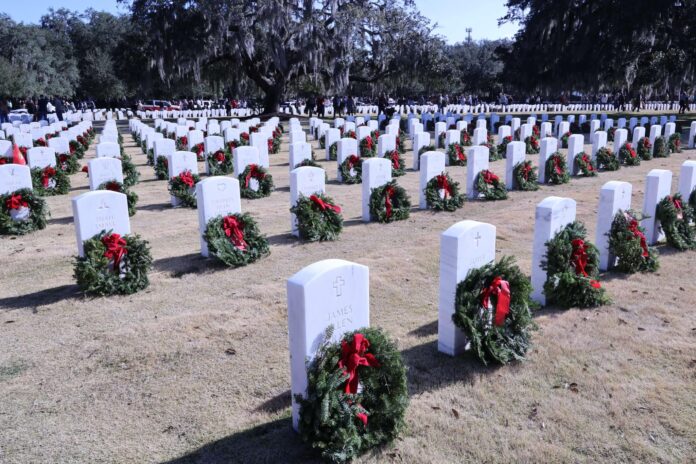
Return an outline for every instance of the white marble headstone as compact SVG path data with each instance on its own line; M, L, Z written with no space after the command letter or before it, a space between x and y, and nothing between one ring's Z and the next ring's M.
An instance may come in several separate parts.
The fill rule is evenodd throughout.
M340 138L340 133L339 129L328 129L325 134L325 159L330 161L330 148L333 143L337 142Z
M130 225L128 213L127 196L122 193L105 190L98 190L84 193L72 199L72 205L79 257L84 255L83 243L103 231L110 231L122 235L130 234Z
M257 164L263 167L268 168L270 165L268 145L268 137L266 133L261 131L250 134L250 146L251 146L257 149L259 160Z
M122 164L120 160L116 158L106 157L108 158L97 158L89 160L88 165L90 190L95 190L103 183L110 181L116 181L120 183L124 183L124 179L122 169Z
M472 199L478 198L479 193L476 188L476 178L480 172L489 168L489 149L485 146L478 145L470 148L467 155L467 198Z
M417 171L420 169L420 162L418 154L423 147L428 147L431 143L431 138L429 133L425 132L419 132L414 135L413 150L413 169Z
M429 181L434 177L441 174L445 171L445 153L434 151L430 151L423 154L421 158L419 176L420 181L419 186L419 207L422 209L426 209L427 205L424 191Z
M56 167L56 153L53 148L41 147L35 147L27 150L27 161L30 168L44 168L48 166Z
M258 149L252 146L241 146L234 149L233 160L234 176L239 177L249 164L254 164L260 165Z
M0 165L0 195L5 195L21 189L33 189L30 168L24 165L10 164Z
M290 174L290 199L291 207L295 205L301 196L309 197L314 194L323 194L325 191L325 172L323 168L304 166L294 169ZM299 232L297 226L296 216L291 213L291 231L294 236L299 236Z
M540 145L539 161L538 180L541 185L547 182L545 168L547 160L558 150L558 139L552 137L548 137L541 140Z
M632 185L628 182L614 181L610 181L604 184L600 192L595 243L599 250L599 270L606 271L615 265L615 258L610 255L609 250L609 234L614 217L619 210L626 211L631 208Z
M339 182L343 182L342 176L340 170L340 165L348 158L352 155L359 156L357 140L350 138L343 138L338 141L337 148L337 178Z
M645 128L641 126L638 126L633 129L632 143L634 144L636 148L639 141L639 140L645 137Z
M672 172L668 170L656 169L652 169L648 174L646 179L643 208L643 214L647 218L641 221L641 225L645 230L646 239L649 245L653 245L664 237L659 222L656 217L657 206L662 199L670 195L671 191L672 176Z
M369 203L370 197L372 190L385 184L392 180L392 162L384 158L372 158L363 160L362 167L362 218L363 222L370 222L371 218L370 216Z
M96 157L109 157L120 158L121 154L120 147L117 143L109 142L99 143L96 147Z
M238 179L224 176L213 176L200 181L196 185L196 194L198 214L201 251L202 256L208 257L209 253L206 241L203 237L208 223L212 219L218 216L223 216L241 213L240 190Z
M505 181L507 190L512 190L519 187L515 184L514 173L514 168L519 164L524 162L526 158L525 156L526 144L520 141L516 141L508 143L506 150L506 176Z
M679 191L684 201L688 202L691 194L696 187L696 161L688 160L682 164L680 171L679 186Z
M593 160L597 159L596 158L597 151L602 148L606 147L607 143L607 133L603 131L597 131L592 134L592 151L591 155Z
M382 158L388 153L396 149L396 136L389 134L380 135L378 139L377 153L378 157Z
M302 163L304 160L312 158L312 148L310 144L306 142L296 142L289 145L289 170L291 171L296 168L298 164Z
M580 134L574 134L569 137L568 141L567 164L570 176L574 176L578 174L579 170L576 162L575 164L575 157L579 154L584 152L584 136Z

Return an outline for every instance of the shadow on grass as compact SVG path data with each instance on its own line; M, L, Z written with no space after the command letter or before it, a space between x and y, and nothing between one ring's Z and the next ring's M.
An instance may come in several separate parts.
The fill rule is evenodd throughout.
M433 320L433 321L415 329L409 332L408 335L417 337L418 338L422 338L434 335L436 335L438 331L438 320Z
M49 225L65 225L73 223L73 217L71 216L65 216L67 217L47 219L47 224Z
M193 253L185 255L155 260L152 267L157 271L167 273L172 277L176 278L180 278L187 274L202 273L211 270L216 270L227 269L226 267L215 264L215 260L208 260L198 253Z
M245 463L321 463L309 447L302 443L299 437L292 429L290 418L282 418L229 436L210 443L186 455L167 461L162 464L212 464Z
M13 297L4 298L0 299L0 307L7 310L18 309L31 308L35 311L39 306L50 305L66 299L80 297L84 294L80 292L78 285L62 285L62 286L41 290L33 293L20 295Z
M170 202L165 202L167 203L161 203L145 205L136 207L137 212L138 211L164 211L173 208Z
M287 408L291 408L291 393L289 389L288 389L263 403L254 410L257 412L278 413Z

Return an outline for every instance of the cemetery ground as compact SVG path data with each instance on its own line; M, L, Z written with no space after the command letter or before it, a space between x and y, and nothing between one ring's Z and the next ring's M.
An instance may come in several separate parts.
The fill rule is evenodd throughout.
M142 462L201 463L312 462L314 456L291 429L286 279L308 264L327 258L347 259L370 267L371 325L385 328L397 340L407 365L411 399L405 432L393 445L363 457L360 462L690 462L696 455L696 254L661 248L661 269L655 275L604 274L602 282L615 302L595 310L541 309L527 361L502 367L484 367L472 356L449 357L437 352L439 234L459 220L472 219L497 226L497 256L514 255L525 273L530 274L535 205L550 194L577 199L578 219L584 221L594 242L599 189L606 181L619 180L633 183L633 208L641 209L646 173L656 168L672 170L676 189L681 162L696 158L694 149L593 178L574 179L566 186L542 186L538 192L511 192L509 201L468 203L454 214L414 210L409 220L391 224L361 223L361 186L336 184L336 162L319 160L328 173L327 193L343 208L346 228L337 242L303 243L290 237L288 141L285 134L280 154L270 156L276 190L268 199L242 200L242 211L251 213L271 242L271 255L245 268L230 270L200 256L196 210L171 207L165 181L158 181L128 134L124 136L126 148L141 172L141 182L133 188L140 198L131 229L150 242L155 260L149 289L127 297L84 298L72 278L72 258L76 251L71 205L67 196L46 198L51 214L47 229L25 236L0 239L0 389L0 462ZM418 203L418 174L410 171L397 182L406 188L414 205ZM71 197L88 190L86 174L73 174ZM464 187L466 167L448 167L449 174ZM504 176L503 160L490 163L492 171ZM410 167L413 154L407 150L406 165ZM312 142L319 159L325 154Z

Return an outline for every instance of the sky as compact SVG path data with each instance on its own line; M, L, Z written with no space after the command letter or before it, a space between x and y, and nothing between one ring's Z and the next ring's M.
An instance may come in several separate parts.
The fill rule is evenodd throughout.
M510 38L516 33L518 28L516 24L508 24L498 27L497 20L505 14L505 0L415 0L422 14L438 25L435 31L438 35L444 36L449 43L463 42L467 37L466 28L473 28L472 35L473 40L488 39ZM47 12L50 7L57 9L63 7L72 10L83 11L89 7L99 10L104 10L114 13L125 13L123 6L119 6L115 0L0 0L0 13L8 13L13 20L28 23L38 23L41 16Z

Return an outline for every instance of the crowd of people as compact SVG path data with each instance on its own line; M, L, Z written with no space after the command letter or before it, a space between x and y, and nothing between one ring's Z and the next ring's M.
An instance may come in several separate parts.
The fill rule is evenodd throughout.
M10 122L10 113L28 114L32 121L36 121L47 120L49 114L55 114L59 121L63 121L63 114L67 111L74 111L81 110L96 109L95 102L90 99L74 101L58 96L51 96L41 95L37 98L18 98L20 99L6 97L0 98L0 123Z

